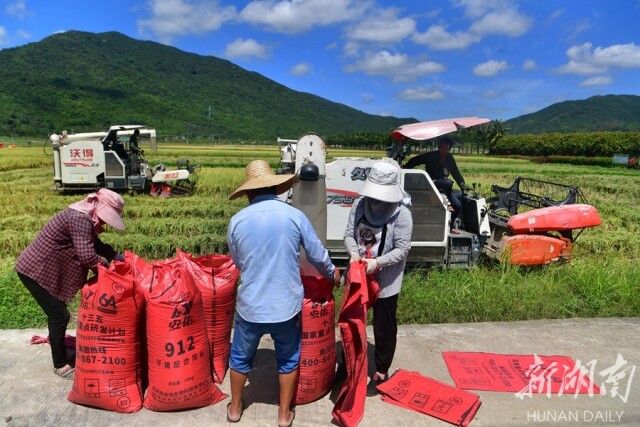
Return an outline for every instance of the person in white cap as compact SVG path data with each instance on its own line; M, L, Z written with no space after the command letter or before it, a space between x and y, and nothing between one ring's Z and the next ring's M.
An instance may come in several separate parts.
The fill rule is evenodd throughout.
M367 263L366 275L374 274L381 290L379 297L373 307L373 326L375 345L375 358L376 372L368 384L367 395L372 396L378 394L376 386L388 379L388 372L395 353L397 338L397 303L402 284L405 267L411 244L411 237L413 225L411 213L405 205L407 194L401 189L399 167L387 162L377 162L372 165L365 182L359 192L360 197L353 202L344 236L345 249L350 255L350 262L363 260Z
M105 224L119 230L125 229L121 216L124 202L121 196L109 189L101 189L97 192L90 194L82 201L72 204L48 221L35 239L18 257L15 269L20 279L47 316L49 337L55 375L68 379L73 379L74 371L67 356L64 340L70 316L67 305L86 282L89 269L94 270L101 263L106 265L113 260L124 260L123 256L118 253L109 245L102 242L97 235L103 231Z
M299 261L300 247L304 248L307 260L328 280L336 285L340 283L340 274L331 261L328 252L319 239L312 225L303 212L278 199L277 195L286 192L295 184L296 175L275 175L267 161L255 160L246 166L244 183L229 196L231 200L246 194L250 204L234 215L230 221L227 234L227 241L231 257L240 271L241 283L238 288L234 332L229 359L231 400L227 406L227 422L234 423L240 421L244 407L242 395L261 337L269 333L274 343L279 382L278 426L291 426L295 417L291 404L297 383L301 344L301 330L300 315L302 308L304 288L301 282Z

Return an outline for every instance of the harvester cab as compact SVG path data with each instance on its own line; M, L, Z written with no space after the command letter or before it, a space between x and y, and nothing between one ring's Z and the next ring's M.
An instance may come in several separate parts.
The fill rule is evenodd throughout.
M401 167L394 158L337 157L327 164L325 143L317 134L304 134L299 140L277 140L287 144L280 147L281 159L279 173L297 173L300 182L288 192L280 197L304 212L314 225L317 234L325 244L333 261L345 264L348 260L344 248L344 235L351 207L373 164L382 161ZM401 184L411 200L409 208L412 213L414 225L409 260L410 264L433 265L442 265L450 268L471 266L477 261L482 243L490 234L485 200L476 194L465 194L463 204L465 228L458 234L451 233L451 215L446 197L438 190L430 177L424 170L412 169L401 169Z
M140 137L148 139L152 151L157 151L156 130L142 125L111 126L106 132L68 134L64 130L60 135L54 134L49 137L53 147L54 169L54 190L64 192L94 191L100 188L106 188L116 191L135 191L149 194L154 189L157 196L166 197L191 193L196 179L195 170L198 166L192 166L180 167L178 171L166 171L164 166L151 169L144 157L144 150L132 150L128 145L130 136L137 130ZM162 191L156 189L163 184ZM175 186L176 192L172 191Z

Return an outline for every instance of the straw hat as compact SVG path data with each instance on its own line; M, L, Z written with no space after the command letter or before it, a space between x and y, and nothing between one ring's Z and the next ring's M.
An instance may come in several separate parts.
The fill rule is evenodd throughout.
M267 161L263 160L254 160L247 165L245 169L245 179L241 186L236 189L229 197L230 200L235 199L245 194L247 190L252 190L276 186L276 194L282 194L291 188L296 182L296 174L276 175L272 170Z
M365 182L360 190L359 194L377 200L390 203L397 203L403 200L404 194L401 188L399 180L399 169L391 164L386 162L375 162L372 166Z

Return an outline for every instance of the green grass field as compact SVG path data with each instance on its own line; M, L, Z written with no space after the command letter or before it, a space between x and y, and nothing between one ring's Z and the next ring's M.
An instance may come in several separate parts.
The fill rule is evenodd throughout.
M531 268L514 267L504 263L486 261L471 269L457 270L434 269L408 271L400 298L398 318L401 323L428 323L519 320L547 318L634 316L640 315L640 267L635 259L640 250L639 228L640 220L640 174L636 171L618 168L533 163L526 160L464 155L458 155L458 164L468 183L476 183L482 195L489 198L491 183L509 186L517 175L578 186L591 204L597 208L603 220L601 227L586 230L574 245L574 260L561 264ZM160 145L158 152L153 154L144 146L151 166L160 163L174 165L178 159L189 158L193 164L201 164L200 179L196 194L188 198L158 199L139 194L124 194L126 204L124 215L127 232L108 231L100 237L120 251L130 250L149 260L174 257L176 248L199 255L226 252L225 232L230 217L247 204L245 199L230 201L226 197L243 179L243 166L253 159L267 159L275 169L279 159L278 147L244 146ZM17 148L0 148L0 195L2 202L0 221L0 328L42 327L46 319L18 279L13 269L16 257L31 241L53 214L84 196L80 195L61 195L49 190L53 183L51 148L38 141L29 145L24 141L17 141ZM366 156L379 157L384 153L329 149L328 157Z

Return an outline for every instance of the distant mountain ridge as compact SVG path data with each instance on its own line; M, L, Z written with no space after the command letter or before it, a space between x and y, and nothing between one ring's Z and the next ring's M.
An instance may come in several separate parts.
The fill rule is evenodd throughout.
M561 133L573 133L607 131L640 131L640 96L630 95L605 95L591 97L585 100L567 101L554 104L537 112L520 116L516 118L505 121L511 130L510 134L535 134L556 132Z
M44 135L65 129L78 132L104 129L113 124L147 124L156 128L163 134L199 135L233 139L252 139L273 140L277 137L296 138L302 134L311 131L324 135L344 134L356 132L388 132L400 125L417 121L413 118L386 117L368 114L308 93L294 91L257 73L248 71L228 61L211 56L202 56L153 42L136 40L116 32L96 33L69 31L48 37L39 42L0 51L0 134Z
M100 33L69 31L48 37L39 42L0 51L0 135L44 135L65 130L77 132L103 130L114 124L145 124L155 127L162 135L175 134L234 139L273 140L277 137L295 138L310 131L326 136L360 133L386 133L403 124L417 122L415 118L386 117L368 114L308 93L295 91L257 73L248 71L228 61L211 56L202 56L150 41L139 41L116 32ZM557 103L536 112L505 121L513 134L558 132L565 133L603 131L640 131L640 95L603 95L581 100Z

